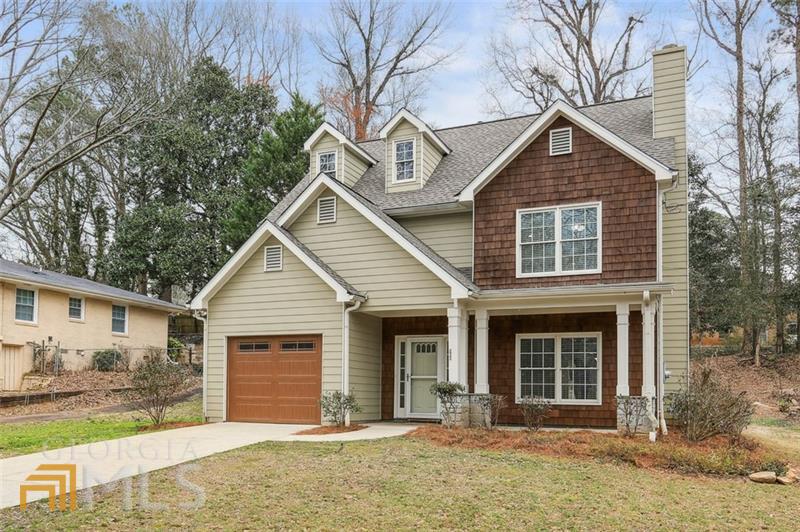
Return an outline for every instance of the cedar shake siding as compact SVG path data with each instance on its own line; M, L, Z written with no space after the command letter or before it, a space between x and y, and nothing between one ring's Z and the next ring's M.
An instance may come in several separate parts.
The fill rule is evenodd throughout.
M506 408L501 412L499 422L507 424L519 424L525 422L515 401L516 347L516 334L531 333L563 333L600 332L602 336L602 378L601 389L602 405L554 405L550 416L545 423L549 425L604 428L616 428L616 313L587 313L581 314L503 316L492 316L489 321L489 385L491 393L506 396ZM642 324L641 313L632 311L630 315L629 344L629 382L631 395L640 395L642 382Z
M483 289L501 289L586 284L604 284L655 281L657 277L657 199L654 175L608 145L561 117L543 132L476 195L474 205L474 282ZM516 278L516 210L602 201L602 272L598 274ZM549 130L570 126L573 134L573 152L567 155L549 156Z
M395 336L417 335L421 336L432 335L446 335L448 331L446 316L427 316L421 317L385 318L382 321L382 350L381 385L382 409L381 407L382 420L394 419L394 411L395 391L394 387L395 367Z

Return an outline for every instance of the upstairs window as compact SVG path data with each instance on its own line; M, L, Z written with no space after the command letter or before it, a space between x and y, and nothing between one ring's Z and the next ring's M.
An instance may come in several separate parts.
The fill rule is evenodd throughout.
M601 204L585 205L519 210L517 222L517 277L527 277L599 273L601 269Z
M572 127L566 127L568 128L554 129L550 131L550 156L563 155L572 153Z
M276 245L274 246L266 246L264 252L264 272L278 271L282 270L282 245Z
M321 172L327 175L332 178L336 178L336 152L327 152L325 153L320 153L318 156L318 173Z
M34 323L36 322L36 291L29 289L16 288L16 297L15 320L20 321Z
M336 196L331 196L317 199L317 224L334 223L336 220Z
M128 328L128 320L127 307L123 305L112 305L112 332L118 334L127 334Z
M69 297L68 308L68 316L70 320L84 320L84 300L81 298Z
M395 141L395 181L399 182L410 181L414 180L414 140Z

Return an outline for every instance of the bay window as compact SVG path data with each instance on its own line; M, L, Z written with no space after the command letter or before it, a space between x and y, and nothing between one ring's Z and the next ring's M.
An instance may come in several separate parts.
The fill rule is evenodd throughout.
M599 273L601 269L601 205L597 203L580 205L517 210L517 277L527 277Z

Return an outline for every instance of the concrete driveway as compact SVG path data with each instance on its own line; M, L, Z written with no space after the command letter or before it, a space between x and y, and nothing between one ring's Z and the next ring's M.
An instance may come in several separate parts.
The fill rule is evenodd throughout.
M160 469L173 466L215 454L266 441L305 441L309 442L369 440L403 435L414 429L415 425L387 423L370 424L366 429L347 433L311 436L300 436L293 434L314 425L296 425L241 423L230 422L210 424L176 429L62 448L0 460L0 508L17 506L20 502L20 484L31 474L42 464L76 464L76 488L80 490L116 481ZM48 495L44 492L29 492L28 501L40 499Z

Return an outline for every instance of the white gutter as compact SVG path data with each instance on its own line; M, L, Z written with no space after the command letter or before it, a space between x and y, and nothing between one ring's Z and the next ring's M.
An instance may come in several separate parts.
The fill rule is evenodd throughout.
M664 392L666 371L663 350L663 308L662 299L659 295L657 299L658 324L657 353L658 358L657 363L659 378L657 389L657 404L659 425L662 435L667 435L668 433L664 409Z
M604 295L622 295L627 294L638 295L647 290L651 294L672 292L674 285L667 283L650 283L612 284L606 285L584 286L580 285L567 287L553 287L522 289L507 289L481 290L476 295L478 300L529 298L536 297Z
M349 347L350 325L350 313L358 310L362 302L356 299L355 302L351 307L344 304L343 317L342 348L342 394L348 394L350 386L349 365ZM346 426L350 425L349 413L346 420Z
M195 311L193 316L203 322L203 395L202 399L203 407L203 418L207 421L208 417L207 413L208 367L207 361L208 353L208 327L207 310L205 311Z

